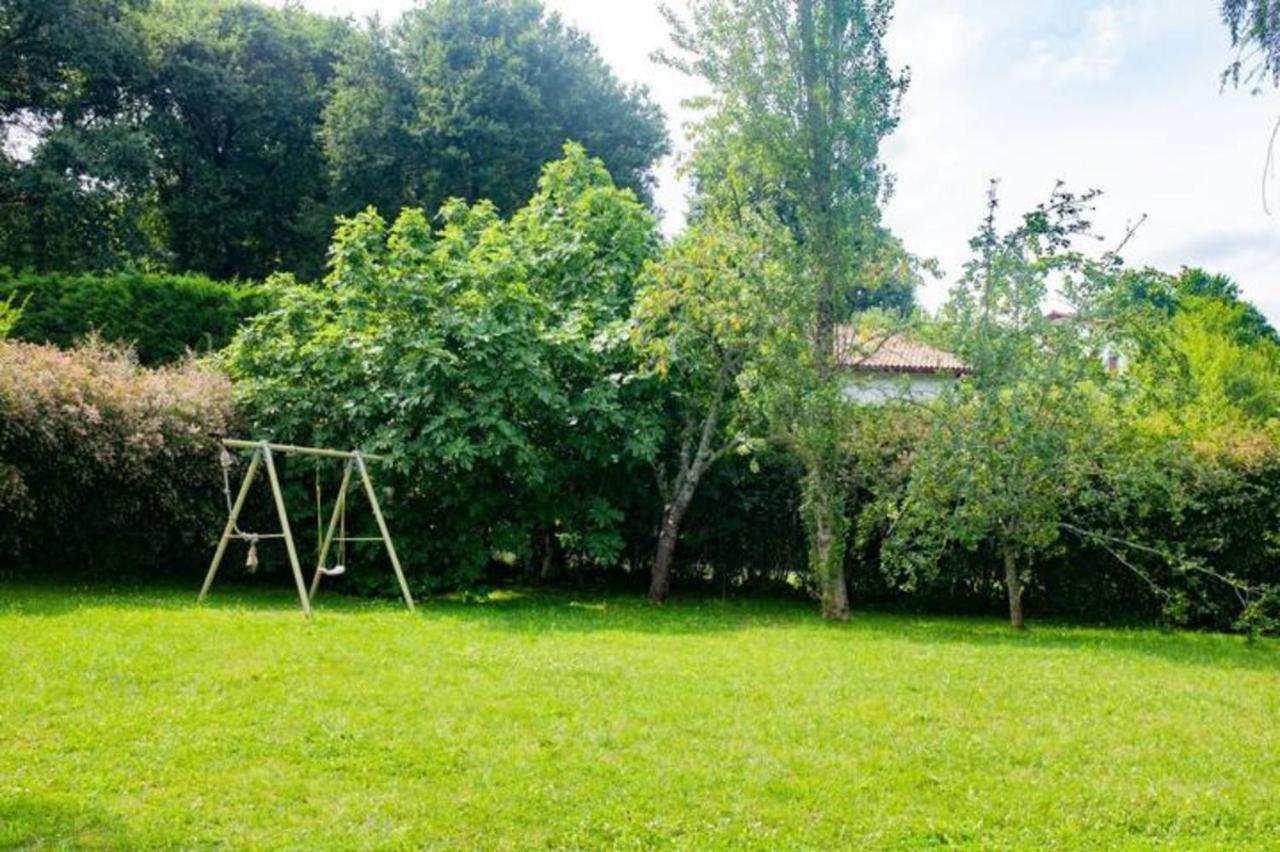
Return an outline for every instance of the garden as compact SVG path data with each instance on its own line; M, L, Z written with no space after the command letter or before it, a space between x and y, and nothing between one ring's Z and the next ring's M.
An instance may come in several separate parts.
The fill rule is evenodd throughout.
M942 306L926 310L917 294L942 273L883 222L893 179L881 154L911 89L885 49L891 3L693 1L668 13L672 50L654 59L708 87L680 160L692 201L682 228L665 233L654 201L655 169L673 143L648 91L619 82L589 39L535 2L426 0L385 25L244 0L22 0L0 9L0 37L18 59L0 77L0 392L0 848L567 848L1270 847L1280 831L1280 334L1230 277L1195 267L1159 269L1125 260L1144 223L1102 234L1094 221L1106 195L1058 183L1026 211L1005 211L996 181ZM1249 63L1228 69L1227 83L1276 80L1280 59L1266 3L1226 2L1222 19Z

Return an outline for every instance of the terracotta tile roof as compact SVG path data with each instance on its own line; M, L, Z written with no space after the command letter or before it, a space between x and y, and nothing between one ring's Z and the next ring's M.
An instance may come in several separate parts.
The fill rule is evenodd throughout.
M859 333L850 326L840 325L835 328L836 365L857 371L911 373L935 373L942 372L962 375L969 373L969 368L953 354L900 334L891 334L886 337L872 333Z

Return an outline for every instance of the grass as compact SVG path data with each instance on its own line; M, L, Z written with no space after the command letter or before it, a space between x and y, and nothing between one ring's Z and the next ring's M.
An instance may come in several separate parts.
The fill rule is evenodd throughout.
M107 592L0 586L0 847L480 848L915 848L950 845L977 848L1275 848L1280 834L1280 647L1224 636L1040 626L1018 636L990 621L875 614L842 626L821 623L806 606L786 603L683 601L657 611L631 599L509 596L482 603L429 602L413 616L389 604L320 598L316 622L305 624L287 595L216 590L212 603L197 608L186 591Z

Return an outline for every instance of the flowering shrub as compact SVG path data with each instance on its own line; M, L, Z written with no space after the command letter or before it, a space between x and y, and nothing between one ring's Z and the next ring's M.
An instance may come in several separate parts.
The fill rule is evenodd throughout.
M221 507L215 435L230 427L231 385L224 376L194 362L158 369L142 368L130 350L93 339L72 350L15 341L0 341L0 519L0 548L11 557L0 570L8 574L68 570L78 573L141 572L187 564L202 552L217 524Z

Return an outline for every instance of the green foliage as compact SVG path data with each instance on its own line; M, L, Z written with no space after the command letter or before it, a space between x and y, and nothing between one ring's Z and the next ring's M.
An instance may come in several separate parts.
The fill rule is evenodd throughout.
M1209 273L1199 268L1184 268L1171 284L1180 303L1186 306L1193 306L1198 302L1206 300L1216 301L1231 309L1233 316L1233 325L1238 336L1246 342L1257 342L1267 338L1274 343L1280 343L1280 335L1256 306L1243 299L1239 286L1228 276Z
M836 322L861 289L877 284L855 274L862 261L887 244L878 211L888 180L878 152L883 138L895 128L907 77L892 70L883 45L893 5L882 0L801 0L783 5L765 0L697 0L691 3L687 20L667 10L676 54L660 57L669 65L708 82L714 95L691 104L703 110L692 167L698 189L709 207L764 203L793 228L799 261L794 268L812 290L811 311L803 325L813 333L808 353L793 352L790 363L774 371L763 398L786 403L762 408L773 415L773 430L805 463L803 508L810 534L810 564L820 581L824 615L840 619L849 617L843 569L847 521L837 482L839 448L846 412L834 370ZM742 198L735 175L744 175L750 196Z
M504 593L469 604L447 598L423 603L415 617L388 603L322 598L314 626L304 628L289 592L253 593L218 585L206 605L195 607L192 590L0 587L0 713L8 746L0 750L0 847L216 848L877 849L1267 849L1280 831L1280 725L1280 643L1155 630L1115 630L1047 625L1017 637L984 620L867 613L839 630L820 623L799 602L682 600L662 608L600 594L537 596Z
M153 365L175 361L190 351L213 351L227 344L238 327L250 317L267 309L273 302L272 290L261 285L220 283L195 275L179 276L131 272L96 275L37 274L33 273L9 274L0 269L0 297L16 300L25 308L11 329L16 339L69 347L94 332L104 340L132 344L142 365Z
M0 547L6 555L4 574L65 572L136 576L144 573L171 571L207 557L204 548L217 524L220 506L216 486L216 448L210 434L226 432L231 422L231 389L224 377L191 363L159 370L140 368L127 350L94 341L72 351L14 341L0 342L0 512L7 520L0 528Z
M706 218L676 239L661 261L648 264L634 312L633 345L651 373L672 383L681 411L675 419L700 427L712 406L720 410L713 444L723 449L741 445L750 427L750 413L735 410L739 377L755 374L780 335L792 331L795 306L799 299L796 280L786 262L791 250L787 233L763 217L751 214L735 222L724 216ZM727 426L731 437L721 437L719 423Z
M0 262L45 270L120 268L132 261L202 272L218 278L264 276L281 264L302 273L315 272L330 228L324 162L316 134L338 47L349 25L310 15L293 6L281 9L239 0L73 3L66 22L88 21L93 25L74 29L23 9L25 2L0 8L0 30L18 29L17 63L31 79L22 86L27 100L2 111L5 124L23 123L29 156L4 156L0 177L0 234L6 238Z
M1244 306L1198 297L1185 301L1183 307L1167 322L1146 333L1146 346L1134 363L1134 375L1148 396L1147 426L1171 438L1179 438L1189 442L1212 441L1215 431L1256 428L1280 416L1280 344L1270 337L1255 337L1254 325Z
M532 565L536 543L545 558L591 563L615 560L623 544L617 531L621 507L613 496L630 481L632 466L651 455L659 427L628 406L630 352L624 332L634 279L657 248L656 225L632 192L615 188L601 163L569 145L564 159L546 167L536 195L507 221L489 204L448 203L434 234L421 210L405 210L390 228L372 209L342 223L331 251L331 271L322 287L287 291L279 309L257 319L234 343L227 357L255 435L322 446L358 447L391 455L391 470L381 478L395 489L388 507L410 571L435 584L476 583L489 563Z
M22 318L24 308L26 303L25 299L20 303L15 304L17 293L10 293L0 305L0 341L7 339L11 334L14 328Z
M1004 563L1012 624L1022 627L1022 590L1036 561L1056 546L1073 507L1114 501L1117 475L1111 468L1120 458L1129 459L1114 432L1114 383L1102 369L1101 354L1118 324L1110 312L1120 260L1111 253L1096 261L1077 253L1072 245L1089 231L1084 217L1093 194L1078 196L1057 188L1050 200L1024 216L1018 227L1003 235L996 228L997 202L993 186L986 221L972 244L976 254L942 312L943 338L973 372L943 397L927 440L922 443L894 535L894 555L910 583L936 569L937 560L951 541L971 549L989 544ZM1071 310L1068 315L1049 313L1045 305L1051 282Z
M77 113L118 107L121 83L134 77L139 71L137 35L126 21L131 11L145 4L145 0L6 0L0 8L0 55L7 57L0 69L0 112L7 116L25 109L45 116L67 108Z
M199 272L217 278L260 278L281 270L309 280L319 276L335 212L354 213L371 204L393 217L403 205L439 206L451 197L492 200L507 214L532 193L541 167L568 140L580 140L644 198L651 187L653 165L668 149L661 115L643 90L618 83L589 40L530 0L477 3L439 0L409 11L391 31L307 12L299 5L236 0L92 0L88 2L15 0L0 5L0 53L13 59L0 72L0 129L7 144L0 156L0 264L42 270L104 270L137 266Z
M6 0L0 6L0 152L0 264L77 269L100 269L149 252L148 239L140 221L148 190L146 142L128 126L118 126L113 119L131 108L130 99L145 77L142 41L132 21L143 0Z
M1237 57L1223 73L1223 83L1238 87L1243 84L1252 88L1257 94L1268 81L1274 86L1280 86L1280 3L1275 0L1221 0L1221 15L1230 33L1232 46L1237 52Z
M404 204L433 209L450 197L492 201L504 215L521 205L534 190L542 164L555 158L566 141L576 141L601 160L620 184L647 200L654 181L653 166L669 149L662 116L645 89L620 83L587 37L546 12L536 0L439 0L410 9L387 33L375 25L345 55L325 117L324 138L344 212L374 204L386 216Z
M1230 280L1190 270L1175 279L1176 306L1167 320L1143 325L1129 370L1138 392L1126 418L1148 453L1156 456L1169 486L1170 499L1133 523L1139 535L1171 558L1164 560L1138 560L1157 586L1156 595L1174 621L1225 628L1233 625L1253 632L1272 628L1280 544L1275 535L1275 518L1280 507L1280 347L1271 328L1252 305L1241 302Z
M141 124L156 153L152 174L157 187L157 213L174 269L200 271L216 278L261 278L282 268L306 277L318 274L330 226L324 156L317 135L339 48L348 36L347 25L306 13L296 6L275 8L239 0L184 0L158 3L140 22L147 39L150 77L145 95L150 109Z
M641 361L664 390L665 412L672 427L657 466L664 507L649 596L657 602L665 599L681 522L706 471L729 452L750 450L751 406L744 403L741 385L796 326L796 306L805 304L788 263L793 253L789 233L769 216L739 209L733 217L726 212L707 215L672 244L660 262L649 263L635 308L632 340Z
M119 268L133 258L158 257L161 250L152 224L150 154L145 134L124 125L95 123L89 126L62 124L41 129L40 143L25 161L0 153L0 262L19 268L68 271Z
M391 33L382 27L373 25L350 38L339 56L333 85L324 109L320 133L336 207L348 215L371 205L385 216L394 216L404 206L425 206L418 192L418 183L433 179L422 159L430 154L424 139L413 131L419 109L413 86L402 70L402 61ZM436 198L437 206L447 196Z

